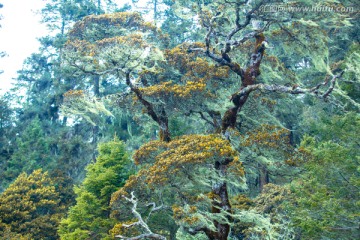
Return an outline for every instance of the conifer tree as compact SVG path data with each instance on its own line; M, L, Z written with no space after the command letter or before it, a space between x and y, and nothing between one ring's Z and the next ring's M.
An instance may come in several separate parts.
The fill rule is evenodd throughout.
M119 187L123 186L128 177L131 173L131 165L128 154L125 149L125 145L115 137L113 141L103 143L99 145L99 155L94 163L89 164L86 168L86 176L83 182L79 187L75 187L76 199L76 205L70 208L67 218L62 220L59 230L60 239L69 240L92 239L110 239L109 235L109 231L115 224L114 220L110 218L110 206L109 206L111 194L115 192Z
M358 213L360 211L359 204L360 194L359 196L360 182L359 155L358 151L359 143L359 129L360 119L358 113L352 112L342 115L336 115L330 118L326 116L324 112L320 112L320 119L309 118L304 122L304 126L309 126L312 136L305 136L301 144L300 149L304 154L302 165L304 169L303 174L298 177L289 187L293 194L287 206L294 225L301 230L297 234L303 238L313 239L326 237L330 239L355 239L360 236L358 223L360 219Z

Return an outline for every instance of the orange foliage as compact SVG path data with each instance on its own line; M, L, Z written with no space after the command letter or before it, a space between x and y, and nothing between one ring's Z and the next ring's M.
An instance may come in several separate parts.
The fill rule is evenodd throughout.
M247 147L256 144L264 147L277 148L289 144L289 130L272 125L264 124L261 127L253 131L249 132L246 133L246 136L244 136L244 141L242 142L242 146Z
M233 149L228 141L215 134L213 135L188 135L180 137L169 142L157 141L152 141L142 146L134 155L134 160L136 164L149 164L145 166L135 175L130 177L125 186L113 195L112 201L118 200L124 195L126 196L132 189L147 188L152 188L158 185L163 185L168 183L175 179L175 176L186 168L190 168L198 166L203 166L209 164L214 166L215 162L223 163L228 161L228 171L240 176L244 176L244 171L237 152ZM190 198L195 196L189 196Z
M135 46L136 46L140 48L144 48L148 47L148 44L143 40L143 36L141 34L135 33L134 34L130 34L125 36L119 36L108 38L103 39L95 42L98 47L106 47L116 45L127 45L128 47Z
M83 90L70 90L66 92L62 95L64 96L65 100L69 100L70 101L75 99L82 98L86 95L85 94Z
M77 22L69 33L70 38L76 38L81 39L83 38L83 34L88 32L87 29L90 26L98 26L99 28L106 29L110 26L114 26L118 28L124 28L136 30L138 31L149 30L153 31L155 33L161 33L159 29L156 28L156 26L149 22L145 22L139 13L133 12L116 12L116 13L97 15L92 15L84 17L82 21Z
M157 77L161 82L152 86L140 88L140 89L145 96L161 97L170 98L168 97L183 98L188 98L200 94L204 97L210 97L214 96L210 93L211 89L218 85L219 79L229 78L229 67L217 67L204 58L196 57L195 53L188 52L189 47L203 47L203 43L194 43L192 44L186 44L180 45L170 50L165 50L165 57L168 64L178 70L182 74L180 79L176 83L171 80L167 80L162 77L161 72ZM149 72L143 72L141 76L145 76Z
M144 88L140 88L140 89L145 96L164 96L169 95L177 97L189 97L197 93L204 92L206 87L206 84L202 81L197 82L189 81L184 85L173 84L172 81L168 81L157 85L153 85L149 87Z
M166 150L155 157L156 163L149 168L149 175L147 176L145 181L149 184L162 184L170 180L168 177L177 172L184 166L208 163L215 163L215 161L223 162L229 159L233 160L237 156L237 152L233 150L229 142L215 135L187 135L167 143Z
M184 79L193 78L202 78L206 79L219 78L225 78L229 77L229 67L218 67L208 61L204 58L197 57L196 53L187 51L190 48L201 48L205 47L203 43L193 43L191 44L185 43L165 52L166 58L169 64L173 66L185 75Z

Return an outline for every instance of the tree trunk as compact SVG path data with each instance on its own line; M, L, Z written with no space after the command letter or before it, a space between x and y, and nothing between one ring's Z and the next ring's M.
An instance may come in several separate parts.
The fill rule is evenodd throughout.
M260 166L259 181L259 185L260 191L261 193L265 185L269 183L269 174L266 168L267 167L262 166L261 168Z
M248 67L247 67L245 71L238 71L241 78L241 87L239 92L245 88L250 85L254 85L256 83L256 79L260 74L260 69L259 71L260 66L265 50L264 46L262 45L265 38L263 34L259 34L254 37L256 38L255 47L250 59L250 63ZM246 92L245 94L241 95L237 93L234 93L231 98L232 101L235 106L225 112L222 121L222 133L226 135L226 132L229 127L234 128L236 123L237 114L241 109L246 102L250 93L251 92Z
M229 223L230 221L231 205L229 199L227 188L227 184L228 183L224 182L214 184L212 192L217 196L212 203L212 213L216 215L217 213L220 214L221 212L225 212L229 214L228 217ZM216 231L212 231L208 229L204 231L207 236L210 240L227 240L230 230L230 225L226 223L222 223L214 220L214 224L216 228ZM216 162L215 167L218 171L220 175L225 175L226 173L227 166L230 161L227 161L223 163Z
M220 211L225 211L230 213L231 209L231 206L229 200L227 188L227 184L225 182L220 185L221 186L214 188L213 193L219 197L220 201L217 200L217 199L213 201L212 212L214 214L222 212ZM216 231L206 231L205 233L210 240L227 240L230 230L230 225L226 223L221 223L215 220L214 219L214 224L216 228Z
M164 108L161 109L160 113L157 113L154 109L153 105L143 97L142 93L137 87L133 86L130 80L130 73L126 73L126 83L130 88L132 92L134 92L139 100L143 105L146 109L146 113L159 125L159 140L168 142L172 139L171 138L170 132L168 124L168 118L166 112Z
M100 85L99 87L100 83L100 76L98 75L94 75L92 76L93 80L94 94L97 97L101 96L100 95L100 90L99 92Z

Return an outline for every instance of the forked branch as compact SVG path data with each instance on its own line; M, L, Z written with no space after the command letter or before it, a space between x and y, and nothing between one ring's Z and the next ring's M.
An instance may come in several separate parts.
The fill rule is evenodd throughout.
M129 228L135 226L141 226L145 231L145 233L134 237L126 237L121 235L117 235L114 237L119 238L125 240L129 240L148 239L152 239L165 240L167 239L163 236L159 234L153 233L150 229L148 225L143 219L141 215L137 210L138 199L135 196L134 192L132 190L131 195L130 199L129 197L123 196L125 200L133 204L132 205L131 211L138 221L131 224L123 224L122 226L126 228ZM163 207L156 207L154 202L149 205L153 205L153 207L150 212L155 211L160 209Z

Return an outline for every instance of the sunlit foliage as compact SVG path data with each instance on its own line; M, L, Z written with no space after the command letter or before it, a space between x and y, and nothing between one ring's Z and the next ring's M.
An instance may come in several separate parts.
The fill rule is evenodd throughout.
M141 204L145 205L153 201L167 205L168 207L172 206L172 211L164 210L163 214L167 215L172 213L175 220L179 225L185 228L192 228L196 229L209 228L209 231L215 231L216 227L212 221L226 222L229 215L226 208L222 209L227 194L225 189L220 190L212 185L221 184L216 182L227 181L229 185L239 188L244 187L243 182L244 171L236 151L234 151L229 143L217 135L188 135L173 140L168 143L159 141L153 141L143 146L135 153L134 158L137 164L141 165L142 169L134 176L131 176L123 188L116 192L112 197L113 216L119 219L127 219L122 213L126 210L126 202L123 197L128 196L132 190L140 200L141 198ZM218 203L219 213L217 210L211 211L211 205L215 209ZM223 171L217 171L220 167Z
M105 116L113 116L105 107L104 105L95 98L92 98L87 95L81 90L70 90L64 94L64 100L61 108L62 112L65 116L74 117L82 117L91 124L95 126L99 125L104 117Z
M89 164L86 169L87 173L82 185L75 187L76 199L76 205L70 208L67 218L62 219L59 229L59 234L62 239L76 240L81 239L110 239L108 234L110 229L115 225L114 220L109 218L110 210L109 205L111 194L124 184L131 172L129 158L126 152L124 144L115 137L115 140L105 143L99 145L99 155L94 163Z
M26 239L58 239L56 231L61 218L65 215L69 202L61 197L64 192L69 190L56 187L61 184L60 179L51 179L47 173L43 173L42 170L37 170L29 175L22 173L0 196L0 236L5 239L9 234L12 239L22 239L21 236Z

